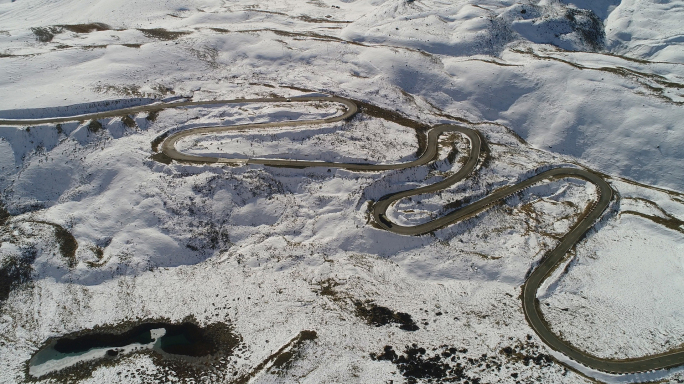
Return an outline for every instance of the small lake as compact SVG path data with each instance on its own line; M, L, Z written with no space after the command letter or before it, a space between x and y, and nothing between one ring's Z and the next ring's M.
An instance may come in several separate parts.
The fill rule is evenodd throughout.
M76 365L80 363L108 359L113 359L117 357L143 351L152 351L165 356L173 356L190 359L213 355L219 352L221 348L219 344L210 334L214 333L192 323L173 324L160 322L151 322L138 325L122 333L108 332L100 332L75 336L65 336L51 341L34 355L29 362L29 374L34 377L41 377Z

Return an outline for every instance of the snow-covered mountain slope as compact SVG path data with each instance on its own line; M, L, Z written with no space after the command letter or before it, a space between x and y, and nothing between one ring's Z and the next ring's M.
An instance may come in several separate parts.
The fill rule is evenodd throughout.
M167 101L334 94L369 104L351 122L199 137L178 144L190 153L353 162L392 163L414 160L419 143L414 128L456 122L481 131L491 156L473 177L443 192L402 200L388 212L397 223L414 224L439 216L465 202L552 166L581 165L605 174L618 196L607 214L538 296L551 328L580 349L596 355L623 358L663 352L683 344L681 304L684 203L684 111L684 48L681 2L636 0L495 1L379 0L169 1L0 0L0 119L64 116ZM545 347L526 322L518 295L527 275L578 219L596 192L590 184L567 179L537 186L476 217L421 237L397 236L369 225L369 204L389 193L430 184L457 171L469 142L459 135L444 136L440 160L429 166L378 173L361 173L342 170L167 164L153 160L152 144L162 133L200 126L320 118L340 113L338 105L285 103L181 108L91 121L0 127L0 188L4 212L0 209L0 268L16 281L0 305L0 382L27 381L26 361L50 338L111 324L164 319L175 323L191 317L198 323L229 322L241 339L239 351L224 363L218 383L248 377L255 382L398 382L418 374L393 359L385 346L441 378L488 382L588 382L583 376L552 360L564 358ZM161 375L187 380L150 354L131 354L86 367L84 382L149 382ZM303 330L316 330L318 337L280 367L260 365ZM579 368L582 373L609 382L683 378L678 371L616 376ZM417 330L398 321L407 313ZM71 250L67 232L79 246ZM388 320L382 326L369 313Z
M379 89L401 98L400 89L448 113L474 120L497 121L510 127L535 146L572 155L605 172L676 189L684 185L679 169L684 158L680 148L684 75L678 56L684 47L677 37L678 5L617 4L602 2L592 5L592 12L559 2L521 3L512 2L360 1L350 3L309 5L305 13L294 3L282 2L267 6L236 2L165 3L143 2L134 14L117 2L94 3L75 1L61 2L18 1L1 5L3 65L7 74L1 86L17 96L1 100L0 108L5 110L71 104L140 93L164 93L167 88L186 95L224 78L250 82L261 74L263 82L287 84L343 94L367 100ZM95 22L107 24L102 26L60 27ZM574 51L600 51L596 54L564 52L558 48ZM638 60L609 56L605 53L624 54ZM645 28L654 19L663 27ZM396 105L401 111L412 112L407 105ZM44 89L60 90L59 98ZM628 27L623 25L626 13L630 15ZM101 75L101 67L108 67L106 78ZM649 16L660 9L657 18Z
M681 20L684 15L684 4L678 1L643 1L634 0L620 2L605 22L606 32L610 52L653 61L660 61L680 63L684 62L684 51L682 47L684 43L684 32L676 20Z

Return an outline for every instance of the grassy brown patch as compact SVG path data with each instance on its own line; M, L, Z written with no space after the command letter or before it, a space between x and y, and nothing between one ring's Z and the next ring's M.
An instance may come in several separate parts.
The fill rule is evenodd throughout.
M36 257L37 253L35 249L28 249L22 251L21 255L17 256L12 256L7 259L0 268L0 304L7 300L11 291L17 287L30 281L33 269L32 264Z
M5 204L0 203L0 226L5 225L11 216L11 215L7 210L4 205Z
M153 140L151 144L152 150L154 152L159 152L158 147L169 135L169 133L167 132L157 137Z
M332 20L331 17L327 17L322 19L318 18L314 18L306 15L301 15L303 16L296 17L300 20L311 23L331 23L346 24L351 23L351 21L337 20Z
M619 213L622 214L627 214L637 216L646 219L670 229L684 234L684 221L677 218L668 214L667 213L667 217L662 217L654 215L650 215L635 211L627 210Z
M38 220L29 220L28 222L43 224L51 226L54 228L54 234L62 256L66 259L69 267L72 268L76 266L76 260L75 255L78 247L78 243L72 234L65 228L58 224L46 221Z
M356 308L355 313L356 316L365 320L367 324L378 327L392 323L400 324L400 329L407 331L417 331L419 328L408 313L396 312L386 307L380 306L370 302L355 301L354 304Z
M188 31L169 31L163 28L155 28L153 29L137 29L142 32L146 37L161 40L174 40L186 35L192 33Z
M62 32L62 28L55 26L49 27L39 27L31 28L31 30L34 34L36 36L36 40L40 42L51 42L54 36Z
M142 97L144 96L142 92L140 92L140 87L135 85L117 85L105 84L103 85L99 85L95 87L95 91L101 93L111 93L122 96L133 97Z
M320 295L330 297L334 301L338 301L344 299L340 295L334 288L340 285L337 281L331 279L327 279L319 282L320 289L318 292Z
M152 122L156 121L156 120L158 117L161 110L152 110L154 111L150 111L146 117L146 120Z
M64 25L58 25L62 28L71 32L82 34L89 33L97 31L104 31L109 30L112 28L106 24L102 23L95 22L93 23L84 24Z
M56 224L52 224L55 230L55 235L57 242L59 245L60 252L65 259L66 257L69 267L71 268L75 267L77 262L75 258L75 254L78 247L78 243L72 234L64 228Z
M137 125L135 121L128 115L121 117L121 119L122 123L127 127L132 129L137 128Z
M172 163L173 159L172 159L165 154L160 152L160 153L153 154L150 158L151 160L168 165Z
M100 131L103 127L101 123L97 120L93 120L89 123L88 127L88 131L92 133L96 133Z
M109 47L106 45L103 44L99 45L86 45L79 47L82 49L86 50L103 49Z

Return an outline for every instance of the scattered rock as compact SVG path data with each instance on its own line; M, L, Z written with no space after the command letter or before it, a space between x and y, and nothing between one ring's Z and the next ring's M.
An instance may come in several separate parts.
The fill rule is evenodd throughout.
M407 331L417 331L419 328L409 314L401 312L395 312L388 308L377 305L373 303L364 303L360 301L355 302L356 309L355 314L359 317L364 319L369 325L373 325L377 327L393 323L400 324L400 329Z

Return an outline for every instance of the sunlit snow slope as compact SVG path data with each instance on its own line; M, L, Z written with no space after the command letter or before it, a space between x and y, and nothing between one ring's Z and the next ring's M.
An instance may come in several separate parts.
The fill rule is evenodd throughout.
M269 131L235 132L184 139L177 147L192 154L385 164L414 161L424 127L455 122L481 132L489 157L468 179L442 192L401 200L387 211L394 223L422 223L553 166L581 166L602 173L617 193L607 213L538 295L551 329L577 348L601 357L628 358L665 352L681 345L684 226L684 88L684 4L677 0L271 0L96 0L0 0L0 120L76 115L165 101L336 95L358 101L362 111L352 121ZM369 205L390 193L434 183L458 171L470 142L460 134L441 137L439 160L427 166L381 173L254 166L236 167L166 163L153 156L161 134L195 127L323 118L343 113L336 103L282 103L179 108L90 121L0 127L0 283L0 312L0 382L29 382L27 362L49 339L107 325L120 326L148 320L210 324L225 321L239 336L239 347L206 382L231 382L235 377L256 382L400 382L414 376L388 351L417 359L428 372L427 356L440 355L435 378L489 382L588 382L587 378L551 358L568 362L545 346L530 328L520 307L520 287L530 272L585 211L597 192L585 182L563 179L536 186L475 217L424 236L401 236L377 229L369 222ZM93 383L192 380L154 355L131 353L77 371L79 380ZM590 377L609 382L684 378L680 371L617 376L576 367ZM279 367L268 358L282 356L284 346L292 347L291 360ZM303 330L316 330L317 342L294 343ZM77 380L67 371L55 379ZM393 319L379 325L372 315ZM414 325L398 325L407 314Z
M474 119L496 121L509 126L535 146L575 156L604 171L648 183L682 189L684 178L676 169L683 165L681 125L684 95L682 65L684 41L679 24L684 15L680 2L620 1L569 2L461 1L361 1L301 6L296 2L281 1L252 7L249 2L144 2L134 3L74 1L46 2L23 0L0 5L1 44L5 71L2 88L16 97L2 99L1 109L10 109L68 104L115 96L94 94L111 86L148 86L156 82L191 92L198 77L219 78L264 76L313 89L371 97L375 91L399 88L450 113ZM93 22L106 23L112 30L75 33L65 29L55 35L49 28ZM316 44L284 43L281 37L290 32L319 35ZM188 32L174 40L158 42L165 37L134 28ZM30 28L44 28L51 41L43 44ZM499 64L471 61L493 56ZM431 59L414 53L418 50L436 55ZM344 41L369 45L367 49ZM589 55L574 51L598 51ZM108 67L105 78L99 69ZM144 44L139 48L130 48L130 44ZM405 48L392 51L388 46Z

